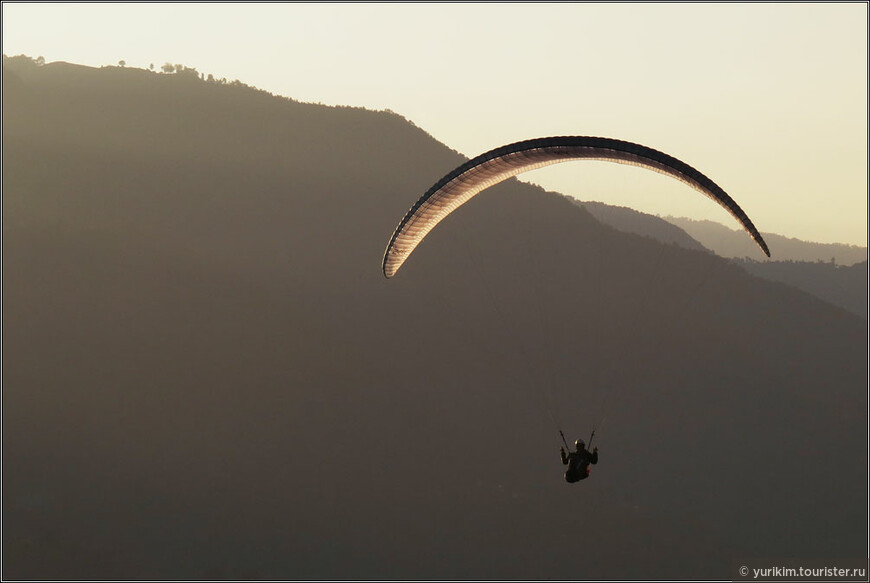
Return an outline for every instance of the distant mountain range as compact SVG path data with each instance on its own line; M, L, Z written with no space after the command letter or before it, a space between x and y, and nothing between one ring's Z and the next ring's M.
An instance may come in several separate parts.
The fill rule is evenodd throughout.
M738 557L861 557L867 549L867 320L794 287L769 281L694 245L668 225L655 224L673 243L621 232L564 197L511 179L479 194L432 231L395 278L384 279L380 262L393 228L423 191L467 159L395 113L303 103L183 68L164 73L123 67L97 68L3 57L3 408L3 579L8 580L729 580ZM572 440L596 427L600 458L589 480L570 486L561 476L559 428Z
M834 243L835 244L809 242L772 233L762 233L772 250L777 249L770 259L774 261L822 262L832 262L838 265L848 266L869 260L867 247ZM667 216L665 220L679 227L700 243L720 256L728 258L754 258L758 256L751 240L747 243L744 231L731 228L713 221L682 218Z
M847 266L827 262L767 261L760 262L749 259L732 259L739 265L754 275L770 280L784 283L806 291L824 300L848 310L866 319L868 315L868 262L866 261Z
M598 220L621 231L650 237L668 244L675 244L687 249L696 250L707 250L707 248L688 234L681 228L661 218L625 207L609 205L602 202L586 201L581 201L568 197L571 201L583 206ZM750 245L754 244L750 238Z
M596 219L621 231L649 237L665 243L677 245L687 249L702 250L708 249L720 256L731 259L750 273L769 280L784 283L803 290L819 298L850 311L866 319L868 315L868 271L867 248L850 245L813 243L769 233L763 234L773 253L774 259L752 259L758 257L758 249L742 229L732 229L712 221L670 217L662 218L623 207L612 206L600 202L574 201L585 207Z

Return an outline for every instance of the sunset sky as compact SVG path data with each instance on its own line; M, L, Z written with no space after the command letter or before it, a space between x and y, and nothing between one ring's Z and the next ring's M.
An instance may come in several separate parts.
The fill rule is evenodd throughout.
M302 101L394 110L451 148L471 157L508 142L551 135L597 135L637 142L680 158L716 181L745 209L760 230L813 241L867 245L867 3L549 4L327 4L323 3L67 4L3 3L3 52L93 66L116 65L122 58L130 68L176 63ZM525 175L523 179L563 193L658 214L712 219L735 228L726 212L681 183L644 170L599 162L554 165ZM427 182L408 194L409 204L431 185Z

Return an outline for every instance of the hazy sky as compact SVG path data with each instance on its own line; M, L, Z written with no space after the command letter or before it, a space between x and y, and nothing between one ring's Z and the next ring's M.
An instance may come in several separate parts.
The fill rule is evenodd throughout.
M125 62L132 67L177 63L303 101L392 109L444 143L470 157L512 141L550 135L600 135L634 141L674 155L705 173L734 197L761 230L821 242L867 243L867 10L866 3L731 4L515 4L357 4L289 3L103 4L3 3L3 53L96 66ZM530 173L523 178L552 190L657 214L709 218L737 228L727 213L683 184L645 170L600 162L560 164ZM431 185L422 183L418 192L408 192L409 205Z

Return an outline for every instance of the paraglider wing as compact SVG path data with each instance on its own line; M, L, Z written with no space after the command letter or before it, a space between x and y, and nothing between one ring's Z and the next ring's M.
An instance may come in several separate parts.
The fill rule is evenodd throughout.
M387 246L383 261L383 273L388 279L395 274L415 248L437 224L458 207L483 190L518 174L555 163L585 159L602 160L644 167L667 175L682 181L714 200L736 219L769 257L769 250L761 235L746 214L725 191L704 175L684 162L656 150L634 143L603 137L565 136L533 139L506 145L487 152L459 166L433 185L411 208L396 228Z

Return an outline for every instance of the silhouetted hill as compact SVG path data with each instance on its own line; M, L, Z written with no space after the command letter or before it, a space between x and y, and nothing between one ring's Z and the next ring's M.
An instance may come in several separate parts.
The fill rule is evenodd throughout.
M592 201L574 201L589 211L596 219L621 231L650 237L667 244L675 244L688 249L702 251L707 249L680 228L660 218L625 207L616 206Z
M759 262L747 259L734 259L738 264L751 273L763 278L788 284L807 291L818 297L867 319L868 298L867 294L868 266L867 261L849 266L844 266L822 262L767 261Z
M831 261L832 257L835 263L848 266L867 260L867 248L853 245L839 244L830 244L810 242L771 233L762 233L771 248L777 248L774 260L804 262ZM754 243L750 240L748 244L743 240L747 237L742 229L733 229L713 221L682 218L667 216L665 220L679 227L703 245L723 257L742 259L755 256Z
M754 275L793 286L832 304L846 309L866 319L867 315L867 297L868 283L866 261L847 267L819 260L809 261L781 261L769 260L757 261L749 258L731 257L735 262ZM746 236L743 230L734 231L710 221L675 220L671 217L667 221L658 217L626 208L595 202L582 202L571 199L588 210L596 219L621 231L651 237L664 243L678 245L686 249L703 250L707 249L680 228L668 221L693 224L706 234L728 231L728 235L721 238L730 244L733 239ZM790 242L784 247L805 256L841 252L846 251L845 258L860 257L862 249L852 246L808 243L775 235L764 234L772 240ZM758 254L751 240L744 250L748 253ZM707 243L716 243L716 237L706 237ZM862 253L866 258L866 248Z
M299 103L237 84L208 83L197 76L53 63L41 67L4 61L21 81L3 85L3 577L28 579L723 579L738 556L862 557L866 548L867 322L796 290L755 277L722 259L607 228L566 198L512 180L479 195L435 230L393 280L383 278L380 259L392 230L416 197L464 158L393 113ZM601 459L589 481L572 486L562 480L554 415L571 439L597 425Z

